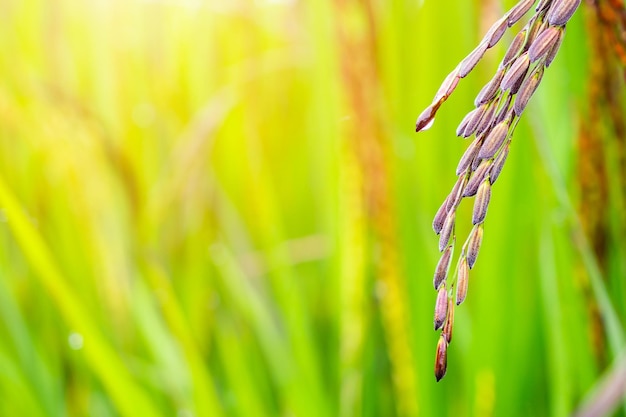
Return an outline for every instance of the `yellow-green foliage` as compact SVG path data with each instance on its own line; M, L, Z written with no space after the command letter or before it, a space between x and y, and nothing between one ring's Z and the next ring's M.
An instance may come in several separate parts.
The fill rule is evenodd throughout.
M454 168L468 143L453 136L457 125L498 63L504 47L494 48L440 111L433 129L415 136L413 120L428 103L445 75L472 49L506 2L297 0L4 0L0 1L0 416L314 416L565 416L576 407L607 364L598 362L598 350L611 358L623 342L625 250L618 198L612 199L614 231L608 269L599 271L590 249L569 238L580 233L575 211L576 120L584 115L586 48L583 19L574 17L559 55L546 74L514 137L507 165L494 188L480 260L473 272L467 301L457 312L446 380L435 384L432 276L439 252L430 221L455 180ZM599 301L611 344L593 336L593 306ZM458 232L464 236L470 231L471 204L460 207Z

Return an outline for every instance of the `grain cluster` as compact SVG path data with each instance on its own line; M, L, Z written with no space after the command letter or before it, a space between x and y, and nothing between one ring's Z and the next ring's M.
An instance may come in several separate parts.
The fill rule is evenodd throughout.
M479 92L474 102L475 107L462 120L456 130L457 136L473 139L460 160L456 170L457 181L437 212L433 222L433 229L439 236L440 259L435 269L434 286L437 293L434 318L435 330L443 329L436 348L435 375L438 381L445 375L447 364L447 350L451 341L455 305L460 305L467 296L470 271L475 265L483 238L485 221L490 201L493 186L499 176L508 156L514 131L519 119L542 80L545 70L553 61L559 49L565 33L565 26L580 4L580 0L541 0L536 3L533 15L511 42L493 77ZM531 10L537 0L521 0L503 16L493 24L477 47L446 77L430 105L419 116L416 123L416 132L428 129L434 122L437 111L453 92L461 79L465 77L475 68L486 52L501 40L505 32ZM450 274L456 239L455 233L456 211L463 198L474 198L472 220L473 228L461 248L454 274Z

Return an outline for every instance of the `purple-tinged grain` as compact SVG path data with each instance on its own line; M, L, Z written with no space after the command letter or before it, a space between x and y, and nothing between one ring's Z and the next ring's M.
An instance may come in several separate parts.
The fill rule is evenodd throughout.
M436 351L436 355L434 371L437 383L445 376L447 368L447 350L448 344L443 336L440 336L437 346Z
M466 257L462 257L459 261L458 269L457 273L456 294L456 304L459 305L464 301L467 295L469 279L469 268Z
M453 211L447 214L446 218L440 233L439 247L439 251L442 252L448 245L452 236L454 231L455 221L455 212Z
M550 25L557 26L561 26L566 24L579 6L582 0L554 0L551 6L546 15L546 19Z
M507 97L503 100L505 100L503 104L501 104L495 118L494 123L497 124L501 122L506 119L508 115L508 111L513 97L511 94L507 94Z
M496 125L489 133L485 139L481 148L477 156L482 159L491 159L496 153L503 143L507 136L510 127L508 121L505 120Z
M525 52L516 59L511 66L504 76L500 87L504 91L511 89L520 79L524 77L527 71L529 66L529 61L528 54L529 53Z
M470 169L471 172L475 172L478 168L480 164L483 161L479 158L474 158L474 159L471 164Z
M466 137L471 136L471 134L466 136L464 132L467 127L468 124L470 123L476 112L481 111L479 108L475 108L466 115L461 122L457 128L456 132L457 136L462 137Z
M461 63L459 69L459 77L463 78L469 74L480 60L483 56L488 47L488 42L481 42Z
M519 78L516 81L511 87L509 91L510 91L511 96L517 94L523 82L526 78L528 74L528 68L525 73Z
M440 286L446 280L448 275L452 257L454 250L454 244L450 244L442 254L438 263L436 267L434 276L433 283L435 290L439 290Z
M497 108L497 103L493 102L488 104L489 105L483 116L478 124L476 128L476 135L480 135L484 132L486 132L491 128L494 117L495 112Z
M436 330L440 329L443 325L447 315L448 297L446 286L442 285L438 290L438 293L434 313L434 329Z
M542 18L538 18L540 15L534 15L535 19L533 20L532 25L529 25L529 30L525 45L525 49L528 49L536 37L540 35L549 25Z
M557 41L546 55L546 59L544 63L545 67L549 67L553 61L560 47L565 34L565 27L563 27L560 35Z
M434 104L430 104L418 117L416 123L416 132L427 130L431 127L434 121L435 114L439 106Z
M472 117L467 124L463 134L464 137L468 137L475 133L476 129L478 125L489 105L487 102L476 109Z
M487 42L487 48L490 48L497 44L504 34L508 28L506 16L504 16L494 23L488 31L484 38L482 42Z
M458 206L462 198L463 189L467 183L468 179L468 175L461 175L457 180L448 198L448 203L445 209L449 212L454 209Z
M467 252L467 258L468 266L471 270L475 264L482 242L483 238L483 225L479 224L473 228L468 241Z
M511 123L513 124L515 120L515 118L517 118L514 113L513 106L510 106L510 107L506 113L505 116L505 120L507 119L511 119L512 121Z
M483 137L477 137L468 147L463 155L460 160L456 170L456 174L459 175L466 171L477 154L482 142Z
M524 29L518 33L511 43L500 65L501 69L507 68L514 59L523 51L526 37L527 30Z
M443 328L442 335L445 339L448 344L450 344L452 339L454 319L454 309L455 305L451 297L448 300L448 308L447 317Z
M480 164L472 174L464 190L463 197L470 197L476 194L480 185L486 177L492 164L491 160L483 160Z
M438 210L434 218L432 226L436 234L439 235L444 225L445 221L447 217L447 210L446 210L448 202L449 196L441 205Z
M492 79L483 87L477 96L474 102L475 106L477 107L492 100L496 95L499 90L499 87L503 77L504 77L504 68L500 68L496 73Z
M530 99L536 90L541 81L544 71L543 67L539 67L537 71L525 80L521 86L515 100L513 107L515 113L518 117L523 112L527 105Z
M528 52L530 62L532 63L544 57L551 49L558 42L561 35L562 31L560 27L549 27L533 40Z
M459 72L459 66L457 66L445 79L436 94L433 102L438 102L443 99L444 100L448 98L452 93L459 83L460 77L458 76Z
M500 174L508 155L510 147L510 139L505 145L501 151L496 157L494 161L493 166L489 174L489 178L492 185L494 184L500 175Z
M487 212L490 200L491 194L491 185L489 180L485 179L479 187L477 192L473 211L472 222L474 225L483 223Z
M521 19L529 10L532 6L536 0L522 0L518 3L507 13L508 17L507 22L509 27L511 26Z

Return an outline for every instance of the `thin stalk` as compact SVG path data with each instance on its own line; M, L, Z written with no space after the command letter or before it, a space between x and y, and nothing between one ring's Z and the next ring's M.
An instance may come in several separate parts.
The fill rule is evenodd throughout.
M571 232L573 237L574 244L589 275L593 292L599 307L600 313L605 324L611 350L615 356L623 349L625 341L623 327L613 306L604 283L604 279L596 258L584 232L581 221L568 193L554 156L548 144L547 137L538 116L535 112L531 112L530 121L534 134L535 141L544 167L547 172L556 196L561 206L565 210L570 221Z

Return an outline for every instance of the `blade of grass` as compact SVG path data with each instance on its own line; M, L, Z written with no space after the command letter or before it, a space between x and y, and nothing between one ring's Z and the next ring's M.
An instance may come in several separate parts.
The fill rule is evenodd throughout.
M251 325L259 341L275 382L279 387L282 394L281 403L297 415L307 415L310 411L307 407L307 402L300 390L294 385L297 373L292 354L286 345L285 338L281 333L276 321L272 316L272 312L267 303L254 288L237 263L228 248L222 244L215 244L211 247L210 254L218 270L218 281L228 304L244 317Z
M88 308L82 304L79 297L66 285L66 281L62 273L58 268L45 242L33 225L24 214L24 212L2 178L0 178L0 204L3 208L9 225L15 237L31 264L41 285L49 292L63 317L71 327L82 334L86 342L84 349L85 358L111 395L122 415L130 417L138 415L155 416L161 415L154 407L145 392L138 386L122 361L107 342L91 319Z
M65 415L61 401L60 403L61 394L59 388L52 383L52 377L36 347L23 316L15 302L14 297L5 282L4 273L0 281L0 314L6 326L18 358L19 369L29 382L28 388L34 391L32 397L45 415Z
M144 259L140 263L148 283L161 294L161 304L163 313L171 331L176 337L182 348L193 383L193 395L196 411L201 415L221 416L222 412L208 369L204 364L204 359L191 332L191 328L177 299L171 284L171 280L157 261Z
M625 340L623 327L609 297L600 268L582 228L580 220L569 195L563 179L551 150L547 143L547 138L541 123L535 112L530 112L529 118L531 121L536 145L544 167L551 181L556 197L568 216L574 243L588 272L594 293L603 319L605 323L612 351L616 355L624 346Z
M568 404L571 397L571 388L568 377L568 353L565 347L562 322L563 320L561 302L562 297L559 293L557 278L557 269L554 261L555 257L551 223L546 220L540 242L538 254L540 269L540 282L542 289L544 317L545 321L544 327L546 334L548 353L547 363L548 367L546 371L550 380L552 410L550 415L555 417L568 415Z

